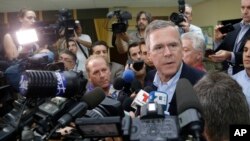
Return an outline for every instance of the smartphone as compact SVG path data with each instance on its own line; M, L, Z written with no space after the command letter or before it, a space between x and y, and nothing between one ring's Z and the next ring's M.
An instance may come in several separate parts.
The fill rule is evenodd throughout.
M222 26L224 27L219 28L219 31L223 34L233 31L234 29L233 25L230 23L229 24Z
M215 51L211 49L207 49L205 52L205 57L209 57L207 56L211 55L215 54Z

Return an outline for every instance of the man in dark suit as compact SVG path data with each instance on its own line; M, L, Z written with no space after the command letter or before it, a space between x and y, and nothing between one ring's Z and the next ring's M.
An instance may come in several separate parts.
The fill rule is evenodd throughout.
M151 79L151 83L152 84L146 83L152 86L158 91L162 91L168 94L168 104L167 108L170 115L177 115L176 98L175 90L177 82L181 78L185 78L189 80L194 85L204 74L204 72L195 69L183 63L182 59L183 55L182 50L182 45L179 32L175 24L171 22L167 21L159 20L155 20L148 25L145 32L145 40L148 51L149 56L155 66L156 70L149 73L148 72L149 82Z
M243 43L246 38L250 35L250 8L249 10L250 4L250 0L241 0L241 10L242 20L240 23L236 23L234 26L234 31L227 33L221 33L219 29L224 26L222 25L217 25L214 32L215 34L214 38L215 44L215 49L216 53L213 55L208 56L215 62L222 62L223 64L223 69L228 71L227 72L230 74L234 74L244 69L242 62L242 56L243 48L244 44Z

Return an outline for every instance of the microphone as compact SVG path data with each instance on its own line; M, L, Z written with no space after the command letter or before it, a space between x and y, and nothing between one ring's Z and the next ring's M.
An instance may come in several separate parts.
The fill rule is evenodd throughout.
M136 85L132 87L132 88L139 87L138 84L138 82L134 82L132 81L136 81L135 79L135 75L133 71L128 69L124 71L122 76L121 78L119 77L115 79L114 78L113 87L117 90L121 90L125 93L122 94L130 95L132 92L131 93L131 87L132 83L134 84L132 85Z
M132 70L128 69L127 69L123 72L122 77L125 82L126 83L130 83L131 85L131 83L134 79L135 78L135 74Z
M124 82L123 78L119 77L115 79L114 78L113 84L113 88L117 90L122 90L125 84L125 80Z
M101 88L97 87L95 89L85 94L82 99L83 101L80 102L75 105L69 112L65 114L60 118L58 120L58 124L51 131L47 139L53 134L55 130L61 127L65 127L67 125L74 119L83 115L87 112L88 109L92 109L99 105L105 98L105 94L103 90Z
M125 88L128 88L126 89L130 88L132 81L134 80L135 76L134 72L131 70L128 69L124 71L122 75L122 77L117 77L119 78L114 79L113 86L116 90L121 90Z
M149 93L154 90L151 86L147 86L143 89L145 90L140 90L137 94L130 107L134 108L136 110L135 115L137 115L135 116L140 115L140 113L141 107L147 103L149 97Z
M140 81L136 79L134 79L131 84L131 88L130 89L132 93L134 93L132 92L138 93L141 88L142 90L142 85Z
M56 72L52 71L42 71L30 70L26 70L21 76L19 90L20 90L20 94L26 97L27 98L41 98L52 97L56 96L69 98L71 97L78 96L82 96L82 95L85 90L86 85L88 80L84 77L82 73L71 71Z
M197 97L192 85L187 79L181 79L177 82L176 91L177 110L179 122L181 130L181 133L183 133L187 135L191 133L197 140L200 140L201 138L202 133L204 129L204 124L203 120L201 116L202 110L201 105L199 101L198 97Z
M148 103L156 103L162 106L163 109L166 113L167 109L168 101L168 97L167 93L160 91L153 91L151 92L150 92L149 96Z
M149 97L149 93L143 90L140 90L137 94L131 105L131 107L134 107L132 108L137 109L137 106L141 106L140 107L147 103Z
M131 111L136 111L131 107L132 101L133 103L133 98L128 97L126 98L125 98L122 104L123 111L124 110L128 112Z

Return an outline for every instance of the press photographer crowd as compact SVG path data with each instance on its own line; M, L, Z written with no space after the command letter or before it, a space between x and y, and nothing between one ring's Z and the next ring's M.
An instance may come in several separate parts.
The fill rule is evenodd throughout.
M239 23L226 25L217 25L214 30L213 49L207 50L205 42L205 38L200 27L192 24L192 7L183 0L178 0L179 13L172 12L169 21L165 20L153 19L150 13L143 11L138 12L136 19L136 31L127 32L129 22L132 18L131 13L120 9L107 13L107 19L115 18L116 22L112 24L111 30L112 34L112 46L121 54L127 54L126 65L111 61L108 43L100 40L92 42L90 35L83 34L81 22L73 17L69 9L59 9L54 24L47 24L36 21L36 13L29 9L21 9L18 15L20 26L18 30L11 30L2 37L1 46L2 57L0 63L0 141L7 141L13 140L24 141L61 140L68 141L123 141L135 140L146 141L226 141L233 140L238 130L250 124L250 114L249 110L250 98L250 0L241 0L241 11L242 19ZM218 70L213 70L206 67L205 59L223 66ZM250 138L250 134L246 131L249 127L241 133ZM234 139L244 141L244 137Z

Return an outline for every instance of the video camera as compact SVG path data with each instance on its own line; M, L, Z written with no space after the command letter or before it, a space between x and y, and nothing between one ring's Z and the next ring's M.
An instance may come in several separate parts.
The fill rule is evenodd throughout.
M77 26L69 10L64 8L60 10L59 10L57 15L57 19L55 23L53 24L47 24L43 22L36 22L34 26L35 30L36 29L39 42L50 44L54 43L58 38L58 37L63 36L67 39L74 36L74 32L77 27Z
M57 24L58 22L59 28L58 28L60 33L61 30L65 30L64 35L66 39L71 38L69 37L74 37L74 32L77 27L77 26L74 19L73 18L69 10L64 8L60 10L59 9Z
M125 140L162 140L179 141L179 127L177 123L177 117L169 116L165 117L162 107L158 104L154 103L148 103L142 107L141 112L141 118L135 118L131 119L128 115L123 118L121 117L105 117L96 119L92 118L77 118L75 122L76 126L80 133L84 138L91 138L114 137L121 137Z
M132 15L128 12L127 11L115 10L116 11L112 11L107 14L107 18L109 18L109 19L115 16L117 19L117 23L112 24L112 32L115 33L122 33L127 31L128 25L128 20L131 19L132 19Z
M185 8L185 0L178 0L179 8L179 13L177 13L173 12L170 16L170 20L175 23L175 24L179 26L180 23L184 21L185 21L185 14L184 16Z

